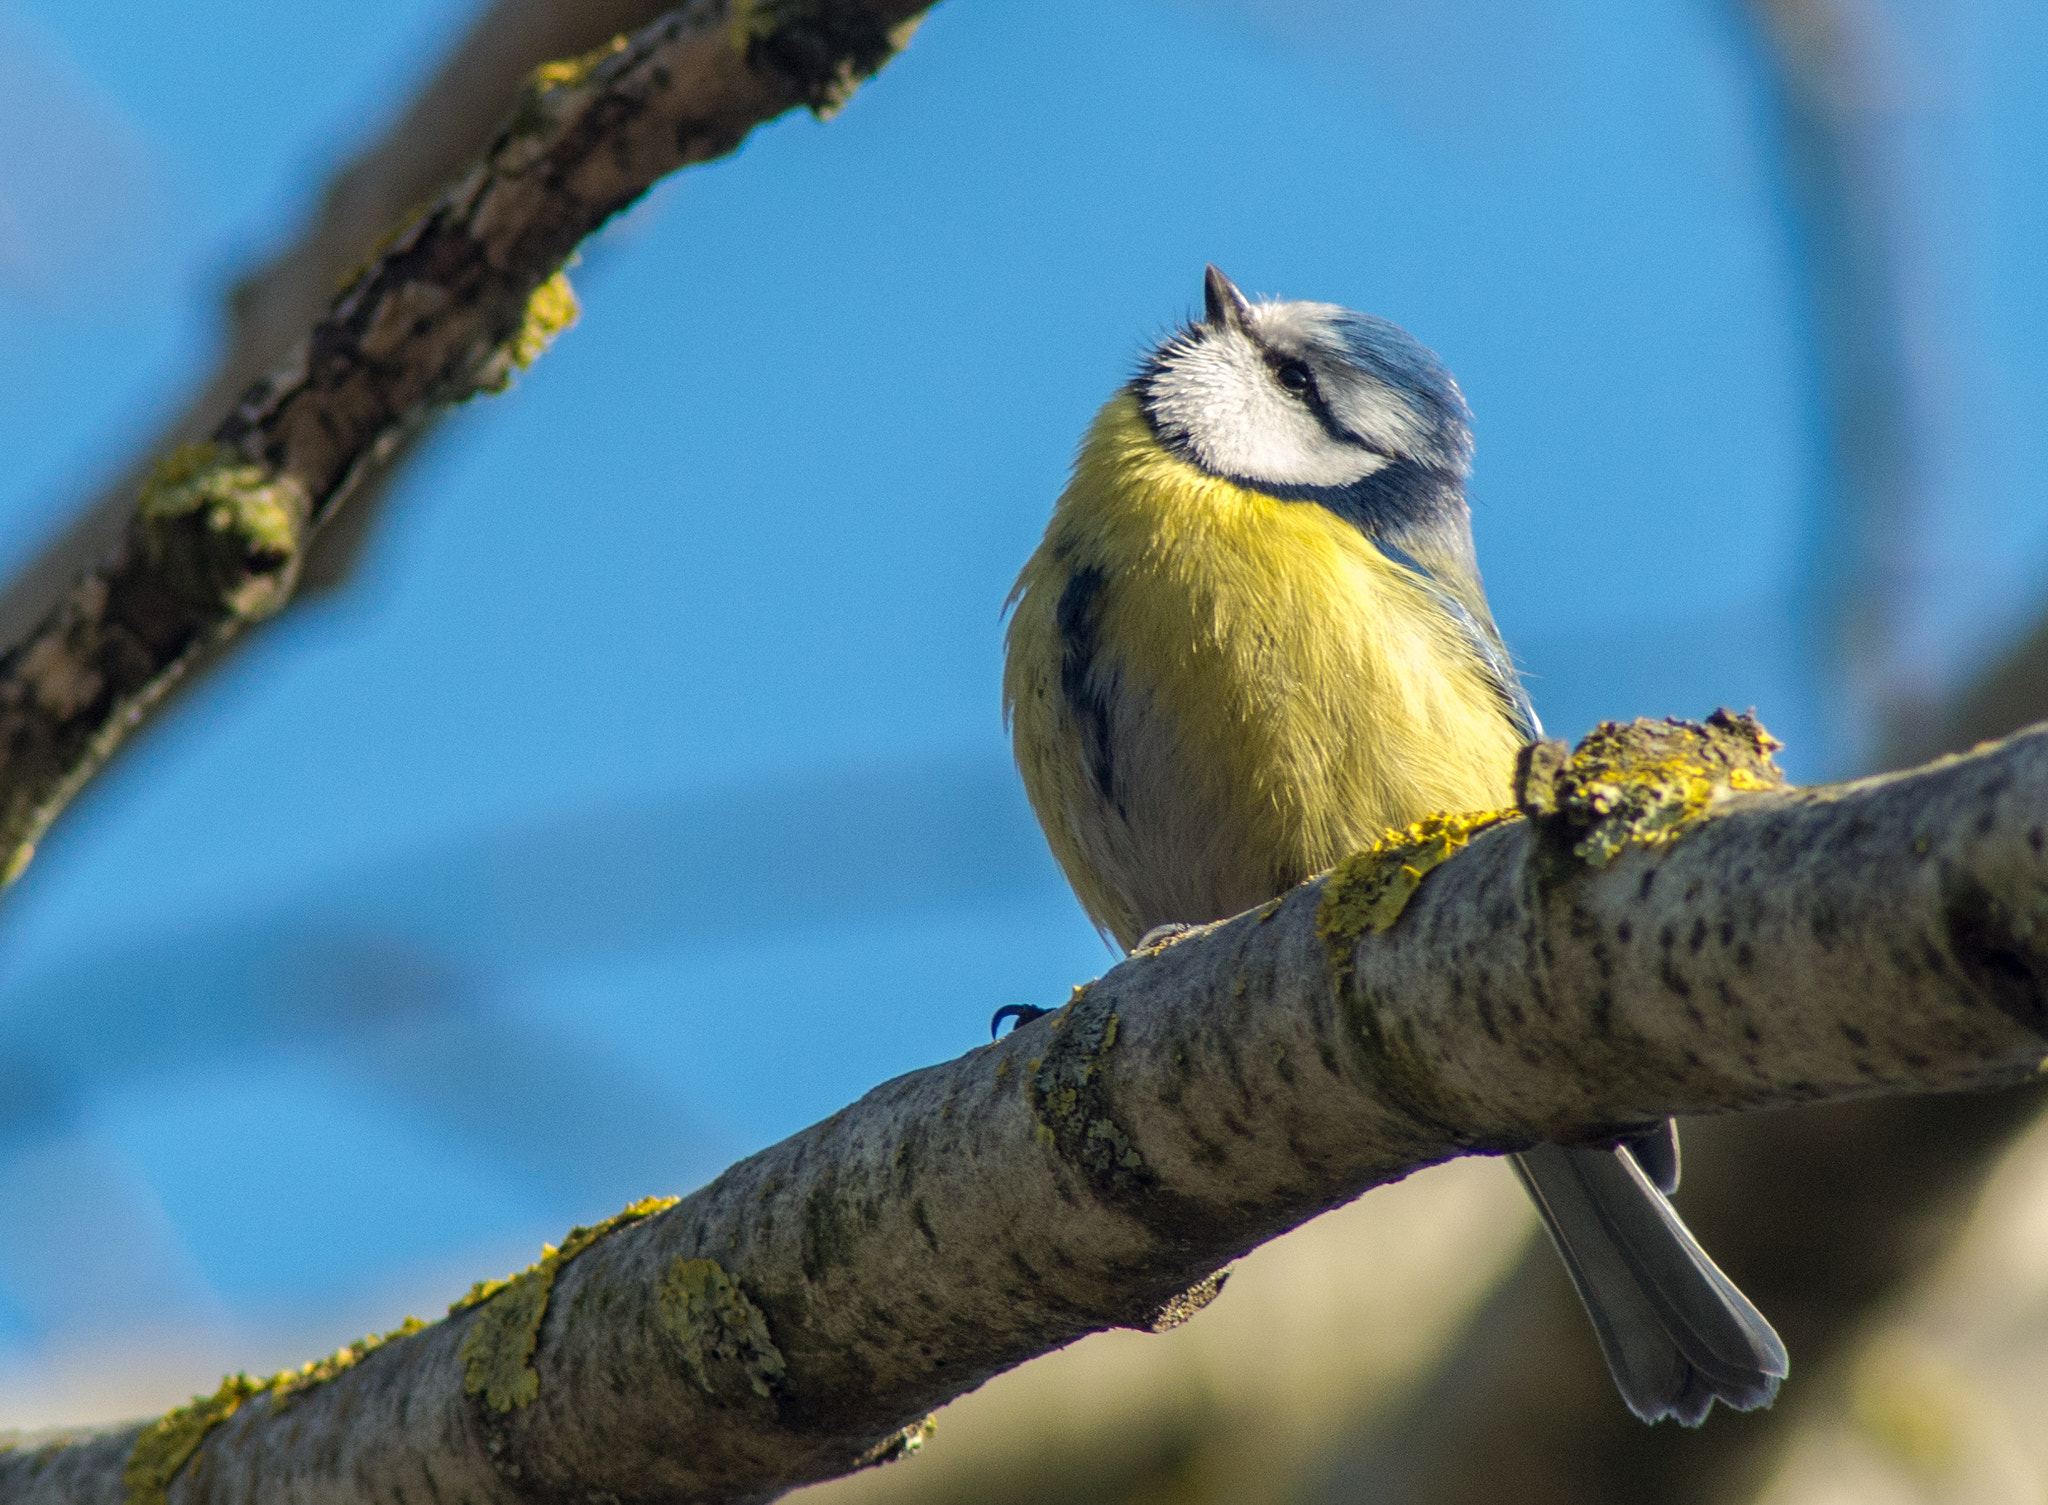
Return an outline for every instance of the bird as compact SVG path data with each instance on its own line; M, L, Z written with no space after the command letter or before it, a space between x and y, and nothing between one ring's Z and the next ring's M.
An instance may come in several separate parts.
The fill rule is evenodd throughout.
M1008 599L1002 701L1024 787L1052 851L1089 918L1118 947L1138 950L1265 903L1423 815L1511 806L1515 757L1542 729L1489 609L1477 563L1466 490L1473 458L1472 414L1441 359L1393 322L1326 302L1250 299L1213 264L1205 272L1203 313L1160 341L1093 418L1041 541ZM1510 1157L1579 1293L1622 1398L1636 1417L1700 1425L1716 1400L1741 1411L1770 1404L1787 1369L1786 1351L1769 1323L1702 1250L1670 1204L1680 1170L1675 1124L1668 1120L1609 1147L1541 1143ZM1040 1011L1015 1005L998 1013L1023 1023Z

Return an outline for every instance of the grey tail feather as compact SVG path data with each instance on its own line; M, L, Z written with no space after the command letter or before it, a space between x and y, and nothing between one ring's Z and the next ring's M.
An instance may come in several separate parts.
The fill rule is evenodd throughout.
M1702 1423L1715 1399L1739 1411L1770 1405L1788 1368L1784 1347L1766 1320L1714 1264L1627 1150L1585 1149L1543 1144L1510 1159L1533 1199L1589 1315L1615 1381L1630 1411L1648 1423L1669 1416L1690 1427Z

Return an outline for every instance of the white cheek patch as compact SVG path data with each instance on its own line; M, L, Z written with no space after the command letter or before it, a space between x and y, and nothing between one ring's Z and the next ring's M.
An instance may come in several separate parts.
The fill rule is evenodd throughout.
M1212 337L1172 354L1146 385L1145 395L1159 428L1183 441L1199 465L1215 473L1273 484L1330 487L1352 484L1387 465L1385 457L1334 439L1304 403L1282 392L1256 348L1240 337Z

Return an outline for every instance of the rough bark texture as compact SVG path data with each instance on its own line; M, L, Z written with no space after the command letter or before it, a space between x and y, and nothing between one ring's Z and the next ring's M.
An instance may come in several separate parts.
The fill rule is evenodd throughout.
M113 556L77 579L28 636L0 660L0 872L18 874L47 824L128 734L211 655L285 602L300 576L311 540L352 489L439 407L503 385L575 312L559 270L583 238L672 169L730 153L754 126L800 105L829 112L895 51L929 0L699 0L582 58L539 68L479 164L402 226L279 367L253 386L204 442L159 460Z
M1597 733L1567 765L1543 749L1524 771L1528 820L1431 823L1267 907L1130 961L999 1044L886 1084L849 1109L749 1160L666 1212L636 1207L617 1229L577 1232L535 1271L284 1396L251 1384L148 1428L0 1456L0 1499L85 1505L165 1480L175 1505L419 1500L755 1501L905 1449L927 1411L999 1371L1102 1327L1170 1324L1198 1308L1228 1260L1315 1213L1449 1155L1514 1149L1540 1137L1592 1143L1653 1118L1892 1093L1986 1088L2033 1079L2048 1042L2048 730L1911 774L1806 792L1764 788L1747 765L1715 757L1737 721L1674 738L1669 726ZM180 1466L180 1448L213 1413L224 1415Z

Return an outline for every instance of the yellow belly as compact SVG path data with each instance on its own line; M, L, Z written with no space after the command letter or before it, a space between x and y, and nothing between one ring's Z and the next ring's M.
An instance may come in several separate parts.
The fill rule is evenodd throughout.
M1492 808L1508 803L1518 735L1463 631L1409 572L1388 560L1350 524L1316 503L1282 501L1206 475L1160 449L1132 398L1120 394L1098 416L1043 541L1017 581L1004 693L1025 786L1056 856L1095 923L1127 946L1153 924L1218 919L1273 897L1379 836L1432 811Z

